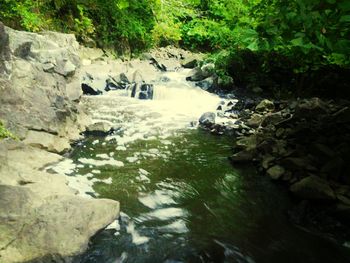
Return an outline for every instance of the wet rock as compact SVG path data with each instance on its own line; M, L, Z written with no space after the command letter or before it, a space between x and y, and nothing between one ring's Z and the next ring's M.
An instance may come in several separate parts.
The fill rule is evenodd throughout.
M256 128L260 126L260 125L263 121L265 117L263 115L255 113L253 113L249 120L248 119L246 123L249 127Z
M208 112L204 113L201 117L200 116L199 123L205 127L208 127L215 124L216 114L212 112Z
M205 79L206 77L203 73L203 72L200 67L199 69L198 67L196 68L195 68L189 72L188 76L186 78L187 81L200 81Z
M111 123L109 122L103 121L99 121L101 122L96 122L92 124L87 127L87 132L97 134L106 135L112 132L113 131L113 127Z
M199 60L197 56L191 56L189 57L188 57L182 61L181 62L182 67L187 68L191 68L191 69L197 66Z
M255 109L256 111L261 113L266 112L273 111L275 108L274 103L272 101L265 99L263 100L257 105Z
M101 95L103 92L101 90L94 88L89 85L85 83L82 83L81 86L82 90L84 95L92 95L96 96L97 95Z
M195 85L203 89L203 90L210 91L214 89L215 88L215 84L216 80L214 77L209 77L205 79L196 83Z
M294 184L290 187L291 192L295 194L297 196L306 199L329 200L334 200L336 197L334 192L326 180L320 178L320 177L313 175L311 175Z
M270 168L275 159L276 158L271 155L264 155L262 159L262 167L267 170L268 169Z
M266 173L267 173L267 176L268 174L270 178L276 180L281 178L285 172L285 170L282 166L278 165L275 165L268 169Z
M89 238L99 230L109 224L118 215L119 209L119 203L111 200L100 200L96 199L92 200L71 196L57 195L41 199L40 194L34 192L27 188L20 186L8 186L0 185L0 215L2 219L0 223L2 234L0 242L0 246L3 248L0 252L2 262L26 262L43 257L69 257L83 253L88 246Z
M303 118L315 118L320 115L327 114L328 112L327 104L320 99L318 98L311 98L313 99L309 99L301 101L296 105L295 110L295 114L300 117Z
M282 112L277 112L275 113L269 113L265 115L264 114L264 119L261 124L264 128L265 127L269 125L276 125L282 121L284 120L284 118L281 113Z
M232 163L240 163L244 162L253 161L256 155L256 152L253 150L243 150L234 154L229 158Z

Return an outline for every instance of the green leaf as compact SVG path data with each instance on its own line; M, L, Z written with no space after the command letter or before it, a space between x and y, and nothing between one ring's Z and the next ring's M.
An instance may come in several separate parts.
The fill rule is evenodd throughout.
M349 22L350 22L350 15L344 15L346 16L341 16L339 22L346 22L344 23Z

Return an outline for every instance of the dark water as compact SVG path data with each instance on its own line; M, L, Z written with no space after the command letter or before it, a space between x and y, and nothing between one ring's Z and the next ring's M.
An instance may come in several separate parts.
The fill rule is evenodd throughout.
M290 204L289 197L284 188L273 183L267 178L257 175L253 168L241 167L232 167L227 158L231 154L231 138L214 136L199 130L188 130L173 137L167 138L167 142L138 140L130 145L127 151L116 151L115 159L124 161L125 167L100 166L101 173L94 176L101 179L112 178L112 184L98 182L93 187L102 198L111 198L121 202L122 215L119 220L119 228L101 231L92 241L88 251L80 261L85 263L100 262L112 263L121 262L245 262L268 263L279 262L302 263L337 262L350 262L349 250L300 230L288 222L286 211ZM102 144L91 144L96 138L90 137L75 149L72 157L75 161L82 157L91 158L97 154L115 152L116 144L112 141ZM79 173L84 174L96 168L91 166L80 167ZM135 162L125 162L126 157L136 155L139 160Z

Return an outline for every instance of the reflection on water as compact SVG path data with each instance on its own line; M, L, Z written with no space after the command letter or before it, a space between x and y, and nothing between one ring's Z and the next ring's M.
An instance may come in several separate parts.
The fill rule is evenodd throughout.
M185 73L169 73L170 82L155 87L155 101L141 101L122 96L118 92L94 98L85 98L95 121L103 120L112 123L116 131L113 135L104 138L90 137L76 147L71 157L72 161L64 163L63 168L55 167L69 175L72 171L79 175L71 178L71 185L81 189L83 194L88 191L90 195L120 200L122 212L120 218L94 238L88 251L79 261L84 263L149 262L229 262L246 263L301 262L305 263L332 262L349 262L350 255L345 249L337 247L331 243L297 229L288 222L285 212L289 204L289 200L285 190L271 183L268 178L258 176L252 168L233 168L227 158L231 153L232 138L216 137L191 127L190 123L197 120L201 113L215 109L221 99L192 87L184 83ZM85 180L86 187L77 186Z

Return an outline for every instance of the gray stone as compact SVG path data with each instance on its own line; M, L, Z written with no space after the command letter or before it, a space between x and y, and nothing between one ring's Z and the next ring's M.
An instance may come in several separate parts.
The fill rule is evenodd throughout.
M101 122L97 122L93 123L87 127L87 131L90 132L96 132L109 133L113 128L112 124L109 122L103 121L99 121Z
M307 199L333 200L337 197L336 196L333 190L330 186L327 181L317 176L313 175L311 175L294 184L290 187L290 189L293 193L299 197Z
M203 89L204 90L209 91L214 89L215 88L215 84L216 80L214 77L209 77L205 79L196 83L196 87L197 86Z
M207 112L205 113L200 117L199 122L201 125L206 126L210 126L216 123L215 122L216 117L215 113L211 112Z
M111 200L95 199L89 199L77 196L78 192L67 186L67 180L64 174L49 174L43 170L48 165L62 160L61 156L28 146L23 143L10 140L2 140L0 144L0 246L0 261L8 263L17 262L27 262L47 258L47 262L56 257L61 259L74 256L83 253L87 247L89 240L95 233L109 224L118 217L119 209L119 203Z
M281 178L281 176L285 173L285 169L281 166L279 165L275 165L268 169L266 173L271 177L269 178L276 180L280 178Z
M191 69L197 66L198 60L197 56L191 56L187 58L182 61L181 62L182 67L187 68L191 68Z
M275 107L273 102L266 99L263 100L257 105L255 109L256 111L261 113L264 112L272 111L276 108Z

